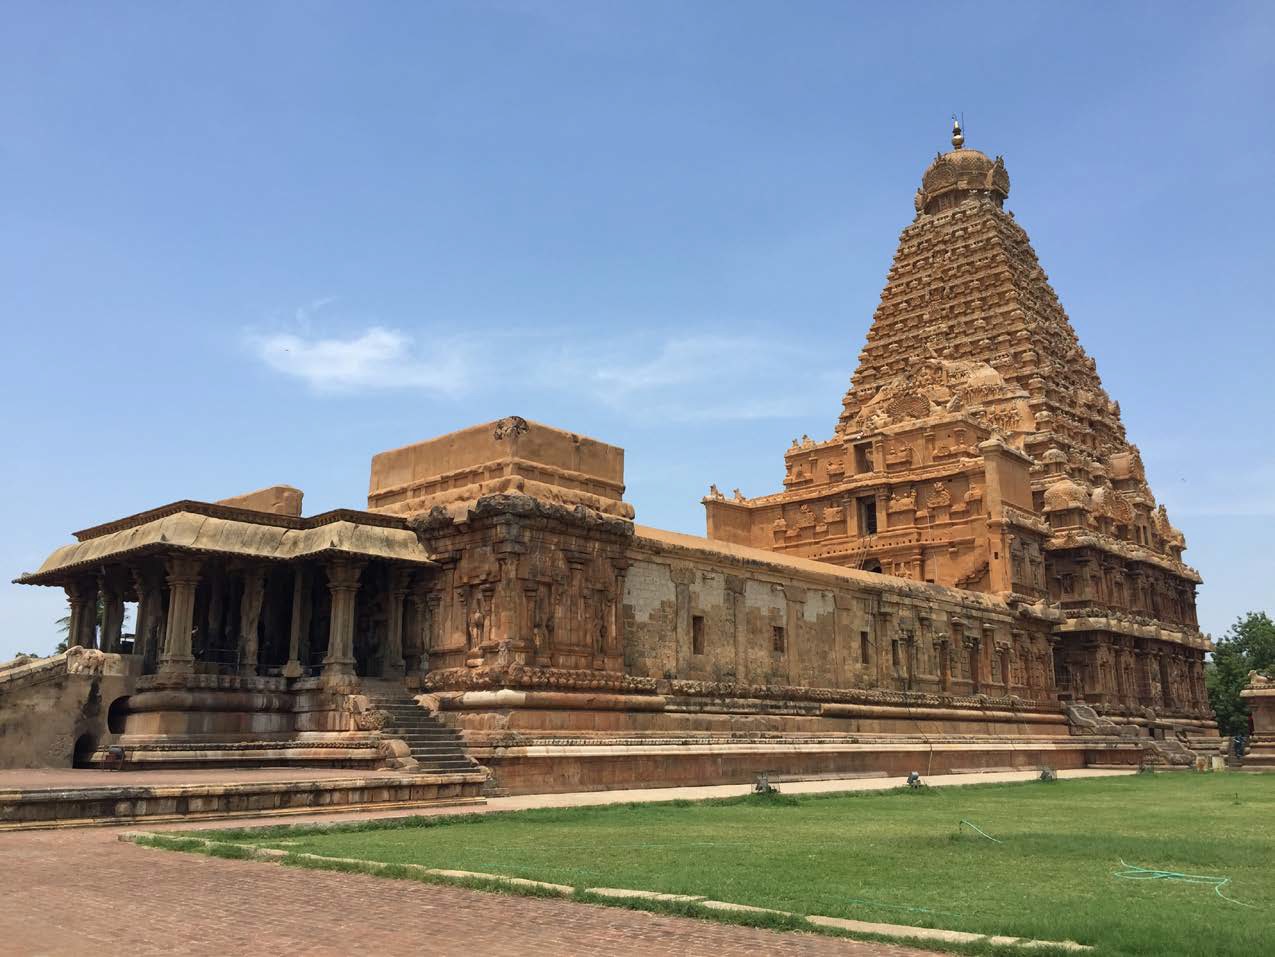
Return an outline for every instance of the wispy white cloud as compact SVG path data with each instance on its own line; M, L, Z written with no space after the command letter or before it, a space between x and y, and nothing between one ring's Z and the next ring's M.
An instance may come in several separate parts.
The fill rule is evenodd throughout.
M357 334L347 337L317 337L292 333L254 334L248 336L249 345L258 359L277 372L301 380L319 393L344 393L375 390L414 389L449 395L457 394L468 385L469 371L465 350L454 346L432 350L428 356L419 355L413 337L397 329L373 326Z
M627 419L645 421L705 421L750 420L808 415L817 406L825 406L831 376L839 384L844 371L834 358L796 344L779 330L712 328L691 333L646 330L641 333L537 327L534 333L511 326L472 329L440 343L431 338L427 352L404 330L379 324L343 334L321 333L315 315L333 299L318 299L296 310L286 327L267 333L249 333L247 340L252 354L271 369L306 383L315 393L354 393L391 389L420 390L446 396L468 393L542 392L602 405Z

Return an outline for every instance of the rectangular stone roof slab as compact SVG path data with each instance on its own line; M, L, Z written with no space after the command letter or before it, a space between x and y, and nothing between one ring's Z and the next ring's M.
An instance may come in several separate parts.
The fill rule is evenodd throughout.
M459 518L480 497L502 494L522 494L571 509L578 505L609 515L632 519L633 508L624 501L624 449L516 416L509 417L374 455L372 460L368 499L368 511L405 516L419 515L440 507Z
M303 491L288 485L276 485L251 492L217 501L216 504L282 515L298 517L302 514Z

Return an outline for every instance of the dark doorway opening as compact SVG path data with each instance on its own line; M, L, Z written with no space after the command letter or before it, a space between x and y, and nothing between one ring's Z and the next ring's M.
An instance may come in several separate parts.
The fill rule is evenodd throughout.
M73 758L73 768L86 768L91 766L91 759L97 748L97 741L95 736L87 732L79 736L74 743Z
M113 734L123 734L125 727L125 722L128 711L128 696L123 696L114 700L109 707L107 718L109 732Z

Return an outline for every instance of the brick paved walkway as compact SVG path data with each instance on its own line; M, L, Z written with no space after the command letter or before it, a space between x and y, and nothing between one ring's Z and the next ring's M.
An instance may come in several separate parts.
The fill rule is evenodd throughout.
M116 828L22 832L0 835L0 870L5 897L0 912L0 955L270 955L387 955L562 957L606 955L726 957L757 954L844 957L923 957L923 951L897 946L767 931L557 900L534 899L352 874L301 870L257 862L233 861L145 848L118 842Z
M144 848L118 841L119 827L0 833L0 955L130 955L268 955L272 957L367 954L485 957L552 957L630 955L637 957L772 955L783 957L928 957L926 952L900 946L759 930L558 900L535 899L336 872L306 871L257 862L232 861ZM495 798L486 808L465 808L468 813L681 797L700 798L747 791L738 786ZM897 778L784 784L785 793L871 789L898 785ZM934 777L935 785L1024 780L1030 772ZM343 821L403 815L403 811L324 815L315 819ZM241 825L281 823L275 818L234 822ZM1081 777L1114 772L1072 771L1063 775ZM185 827L219 827L225 824L203 822Z

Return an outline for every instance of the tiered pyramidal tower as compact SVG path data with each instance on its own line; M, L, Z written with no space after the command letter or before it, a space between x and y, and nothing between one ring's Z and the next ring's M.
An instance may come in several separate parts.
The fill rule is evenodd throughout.
M915 197L915 220L904 229L833 436L828 441L796 440L785 455L784 491L770 495L729 500L714 490L706 500L709 537L919 581L995 594L1030 613L1056 617L1058 683L1079 698L1130 705L1164 704L1181 684L1179 670L1196 668L1208 641L1198 631L1194 605L1198 575L1181 561L1185 542L1149 489L1137 447L1129 442L1119 412L1079 341L1023 229L1004 207L1011 185L1004 161L968 147L957 123L950 150L930 162Z

